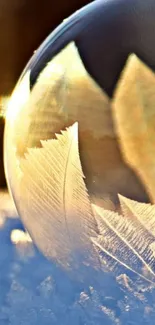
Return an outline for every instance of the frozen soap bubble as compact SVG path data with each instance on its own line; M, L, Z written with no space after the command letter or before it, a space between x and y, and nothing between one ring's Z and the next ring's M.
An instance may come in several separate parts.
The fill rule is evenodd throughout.
M119 259L119 248L124 250L129 240L128 251L129 255L138 248L134 247L135 243L130 242L131 238L127 238L122 243L122 234L116 238L123 228L119 221L123 222L122 214L130 207L130 216L135 201L134 209L138 211L140 202L151 202L154 198L151 169L147 172L153 160L151 155L147 160L148 136L147 126L149 125L153 136L153 124L150 118L153 114L154 85L155 81L154 74L150 68L155 68L155 51L151 21L155 25L155 3L149 0L146 7L145 1L108 0L110 1L96 1L82 9L66 20L51 34L34 54L24 71L12 95L7 112L5 136L5 165L7 180L19 213L29 233L46 256L51 257L64 265L76 265L75 256L82 259L88 265L93 262L97 266L97 254L94 250L94 244L109 255L108 263L114 254ZM138 260L139 254L129 262L126 254L121 258L123 266L130 262L129 268L142 275L137 268L147 264L144 256ZM138 231L133 221L130 226L132 234ZM101 238L103 234L108 236L108 243ZM110 226L101 223L105 220L109 220ZM113 233L116 227L115 239ZM110 246L110 239L114 244ZM116 211L120 213L119 218Z

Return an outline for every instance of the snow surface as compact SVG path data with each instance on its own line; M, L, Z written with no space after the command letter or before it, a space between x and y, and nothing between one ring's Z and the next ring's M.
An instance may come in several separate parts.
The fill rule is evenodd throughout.
M83 285L74 279L70 279L69 275L57 266L46 260L33 244L30 238L25 232L21 222L16 213L13 205L10 201L7 194L2 194L0 201L1 206L0 217L0 316L0 325L73 325L98 325L102 324L107 325L115 324L130 325L155 324L155 287L129 276L122 274L115 277L112 273L105 271L103 278L105 280L100 283L100 287L94 288L88 285Z

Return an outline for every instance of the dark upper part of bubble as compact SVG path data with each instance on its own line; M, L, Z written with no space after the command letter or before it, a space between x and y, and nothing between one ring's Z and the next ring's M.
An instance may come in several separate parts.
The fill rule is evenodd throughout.
M155 71L155 0L98 0L88 5L81 10L77 12L59 26L45 41L33 57L29 64L29 68L31 68L31 86L35 83L37 77L48 61L55 55L65 46L71 41L75 41L84 64L90 74L107 93L111 96L113 92L116 83L129 54L134 52L147 64Z

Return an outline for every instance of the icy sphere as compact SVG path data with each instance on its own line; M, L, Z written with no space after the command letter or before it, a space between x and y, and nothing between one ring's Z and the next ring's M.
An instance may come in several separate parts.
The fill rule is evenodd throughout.
M45 230L44 225L48 224L49 231L47 241L57 235L52 228L53 218L56 223L61 213L67 218L68 211L73 211L78 206L77 216L83 213L83 208L87 206L86 201L106 209L115 210L119 209L119 194L127 198L142 202L148 202L150 198L150 189L143 181L144 177L137 170L123 150L124 146L121 141L122 134L117 126L119 119L117 115L117 108L124 106L124 113L128 107L128 113L123 121L130 122L133 98L134 108L138 100L133 89L135 80L146 80L150 82L155 64L154 27L155 1L133 0L129 1L123 0L94 1L64 21L45 41L34 54L25 69L12 95L7 112L5 135L5 166L8 184L16 204L19 213L31 235L41 248L42 236L40 229ZM88 215L90 228L94 229L93 219ZM78 225L69 219L71 229ZM53 256L59 254L57 245L53 251ZM47 254L51 248L50 244L46 248ZM83 190L85 200L80 196ZM126 93L130 99L130 107Z

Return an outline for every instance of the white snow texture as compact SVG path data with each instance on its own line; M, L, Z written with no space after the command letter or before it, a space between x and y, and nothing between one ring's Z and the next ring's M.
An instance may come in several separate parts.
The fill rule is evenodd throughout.
M3 194L1 198L0 225L0 241L1 245L0 256L0 325L70 325L98 325L102 324L109 325L115 324L130 325L154 325L155 315L155 288L132 274L123 274L116 277L105 269L101 281L99 279L94 287L89 283L81 284L75 279L70 279L69 274L64 272L62 269L48 261L40 254L25 231L7 195Z

